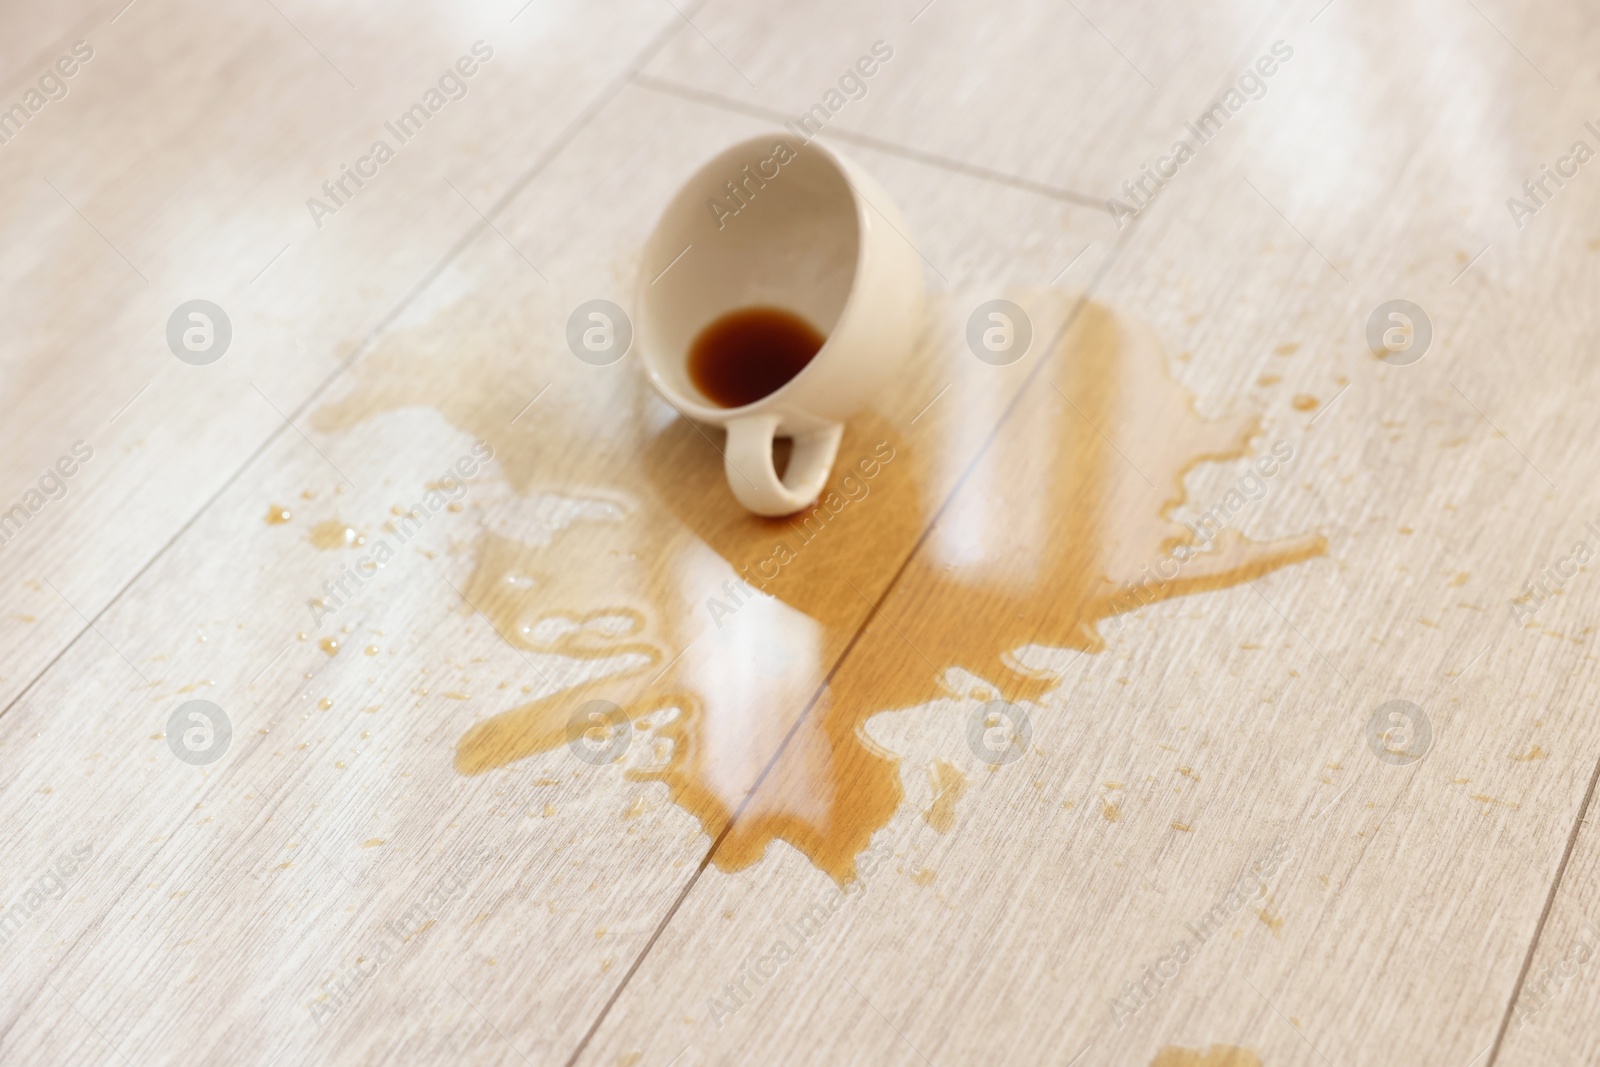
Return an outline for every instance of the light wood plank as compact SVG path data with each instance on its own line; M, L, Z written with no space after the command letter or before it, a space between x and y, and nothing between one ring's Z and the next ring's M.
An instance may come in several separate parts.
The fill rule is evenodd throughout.
M7 285L8 329L0 349L7 390L0 412L13 445L0 460L1 511L23 502L26 524L11 519L0 557L0 705L8 704L270 437L300 434L284 422L409 299L462 236L484 225L481 214L514 187L675 15L638 2L591 14L577 4L543 5L513 23L503 4L334 15L263 4L233 8L144 0L112 23L83 29L96 53L72 78L70 95L39 112L0 154L0 275ZM233 343L221 361L202 368L181 363L166 346L166 322L179 303L199 297L219 303L232 321ZM424 94L479 39L496 52L411 144L403 145L383 127ZM305 203L382 138L396 147L395 159L319 229ZM79 441L94 455L61 488L38 480Z
M704 34L681 34L646 68L647 75L718 95L737 104L760 106L793 121L819 103L835 110L825 127L831 134L872 138L1101 201L1171 142L1197 99L1214 93L1252 58L1239 50L1276 5L1151 3L1135 6L1105 2L998 6L975 0L943 0L863 5L837 0L797 8L773 0L737 4L712 1L696 20ZM838 83L880 41L893 55L859 88Z

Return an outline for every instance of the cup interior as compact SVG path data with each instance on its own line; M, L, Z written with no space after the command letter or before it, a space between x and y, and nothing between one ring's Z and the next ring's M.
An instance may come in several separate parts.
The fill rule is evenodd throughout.
M754 306L777 307L797 314L829 338L845 308L855 277L861 237L855 198L835 159L820 147L800 145L793 137L777 133L734 146L699 170L674 198L646 247L640 281L640 341L642 355L653 378L671 395L699 407L724 411L695 387L686 369L690 346L701 330L725 313Z

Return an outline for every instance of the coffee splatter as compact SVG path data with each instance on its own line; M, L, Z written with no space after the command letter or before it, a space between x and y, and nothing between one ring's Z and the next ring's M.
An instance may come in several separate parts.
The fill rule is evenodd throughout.
M477 723L459 740L454 764L462 774L482 774L567 744L574 710L594 699L616 706L624 727L651 738L628 746L627 776L661 783L718 844L711 861L727 872L757 863L774 841L785 841L842 884L854 875L855 858L902 804L899 756L871 740L864 725L874 715L943 698L1036 701L1061 682L1048 650L1102 651L1101 622L1172 597L1226 588L1326 551L1316 534L1256 544L1227 529L1205 544L1173 515L1185 504L1184 476L1199 463L1244 458L1258 429L1255 418L1202 419L1148 329L1097 304L1086 304L1033 379L972 378L912 424L928 397L975 366L956 333L917 354L927 380L851 420L821 509L774 521L743 513L726 488L716 436L671 415L636 374L598 375L563 354L507 350L505 336L541 337L547 307L522 329L480 324L517 313L464 303L429 326L391 338L357 365L358 390L312 417L318 430L336 430L409 405L431 405L467 434L489 441L511 490L567 516L534 539L494 528L479 533L463 611L480 610L505 642L524 652L546 693ZM1016 294L1039 326L1072 307L1064 294ZM536 420L514 417L554 377ZM1182 557L1172 576L1151 578L1151 566ZM970 302L946 299L944 317L963 315Z
M335 517L313 525L310 532L311 543L320 550L334 550L365 545L367 539L360 532Z

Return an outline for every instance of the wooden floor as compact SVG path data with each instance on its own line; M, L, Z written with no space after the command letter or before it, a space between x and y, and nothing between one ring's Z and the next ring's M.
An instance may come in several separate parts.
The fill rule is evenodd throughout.
M7 3L0 35L0 273L3 289L0 485L0 1062L23 1064L692 1064L1581 1065L1600 1060L1600 832L1589 815L1600 770L1596 628L1600 623L1600 362L1600 10L1575 0L1102 0L998 5L988 0L540 0L368 6L288 0ZM689 426L644 385L637 353L594 367L566 348L567 316L588 299L631 305L641 244L671 193L705 158L823 105L826 141L870 170L903 210L930 290L927 322L904 379L849 424L833 485L841 504L809 525L746 516L722 482L721 434ZM1011 365L980 362L965 341L972 311L996 298L1024 308L1034 341ZM175 358L191 300L221 308L232 338L212 363ZM1413 303L1411 347L1380 360L1369 344L1396 299ZM426 125L391 128L421 102Z

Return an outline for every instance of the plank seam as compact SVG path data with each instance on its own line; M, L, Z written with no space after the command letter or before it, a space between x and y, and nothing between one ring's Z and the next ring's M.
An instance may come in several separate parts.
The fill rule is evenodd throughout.
M1522 966L1508 1001L1488 1059L1484 1067L1493 1067L1497 1062L1514 1010L1534 961L1545 928L1552 911L1586 816L1591 806L1597 785L1600 781L1600 759L1597 759L1576 817L1525 956Z
M1105 212L1106 206L1104 199L978 166L872 136L843 129L830 128L817 137L849 142L936 168L1034 193L1052 199ZM660 93L781 124L792 119L781 112L757 105L748 104L722 95L640 72L633 79L637 85Z
M721 845L775 767L875 618L880 608L938 524L1039 375L1052 363L1056 350L1071 329L1099 283L1111 269L1137 225L1136 219L1125 233L1114 242L1106 258L1087 285L1048 347L1049 355L1040 359L1014 394L981 446L977 449L961 475L901 561L852 636L736 810L714 840L696 870L621 981L564 1067L574 1067L657 941L710 864Z

